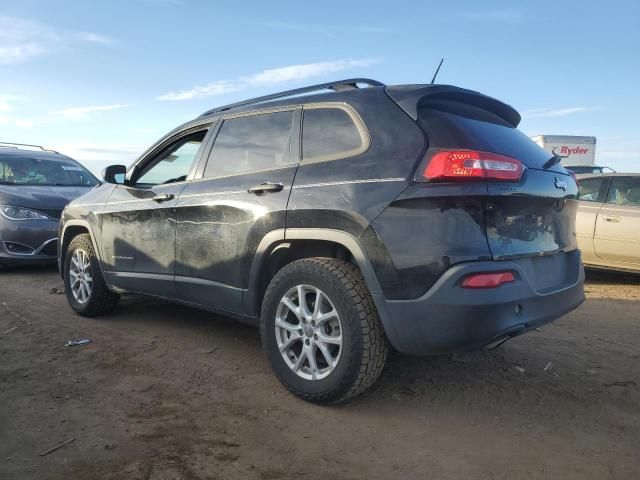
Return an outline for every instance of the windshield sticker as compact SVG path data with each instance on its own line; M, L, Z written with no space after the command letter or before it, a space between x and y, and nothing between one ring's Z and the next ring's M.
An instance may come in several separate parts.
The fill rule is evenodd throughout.
M81 167L73 166L69 166L63 165L62 168L67 171L82 171L82 169Z

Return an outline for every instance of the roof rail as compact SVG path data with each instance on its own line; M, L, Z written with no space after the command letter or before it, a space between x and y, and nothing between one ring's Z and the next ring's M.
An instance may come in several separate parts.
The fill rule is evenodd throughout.
M259 97L254 98L215 108L204 112L201 117L220 112L247 105L255 104L306 93L317 91L331 89L329 90L339 91L358 88L358 84L365 84L372 87L384 87L385 84L375 80L364 78L351 78L299 88Z
M29 147L39 149L43 151L47 150L43 147L39 145L27 144L8 142L0 142L0 148L11 148L18 149L21 147Z
M43 146L32 144L27 144L8 142L0 142L0 148L6 148L21 149L21 147L27 147L27 149L38 149L42 151L50 152L58 154L56 150L45 148Z

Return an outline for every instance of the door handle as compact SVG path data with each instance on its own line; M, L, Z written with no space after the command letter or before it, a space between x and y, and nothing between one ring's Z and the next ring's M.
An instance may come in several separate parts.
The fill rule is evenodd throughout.
M618 216L602 216L603 221L608 222L615 223L619 223L621 220L622 219Z
M152 198L152 200L159 203L171 200L175 198L173 194L165 194L167 193L163 194L157 195Z
M272 183L266 182L268 183L263 183L249 188L248 191L249 193L258 194L269 192L277 192L282 191L284 187L281 183Z

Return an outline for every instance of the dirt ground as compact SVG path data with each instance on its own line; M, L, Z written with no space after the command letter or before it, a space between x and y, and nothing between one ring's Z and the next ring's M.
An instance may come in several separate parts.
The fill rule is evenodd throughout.
M263 357L257 330L208 313L138 297L126 298L113 315L92 321L72 314L64 296L51 291L63 285L54 268L23 268L0 272L0 477L4 479L278 479L282 478L323 479L522 479L640 479L640 278L609 274L588 275L587 302L576 311L539 330L510 341L495 351L455 357L413 358L395 354L373 392L343 407L318 407L293 398L276 381ZM67 339L91 337L93 344L65 348ZM45 456L39 454L69 439L75 440Z

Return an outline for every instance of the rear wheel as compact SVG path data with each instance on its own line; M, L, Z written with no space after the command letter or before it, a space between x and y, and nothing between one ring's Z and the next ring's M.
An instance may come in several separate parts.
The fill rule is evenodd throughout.
M64 271L65 292L70 306L80 315L90 317L102 315L111 312L119 300L119 295L109 290L102 276L98 260L90 236L86 234L82 234L73 238L69 245L65 258Z
M303 399L318 403L336 403L345 401L366 391L377 380L385 365L389 347L374 304L359 270L349 263L331 258L311 258L295 261L281 269L273 278L265 295L262 309L261 332L264 349L275 374L287 389Z

